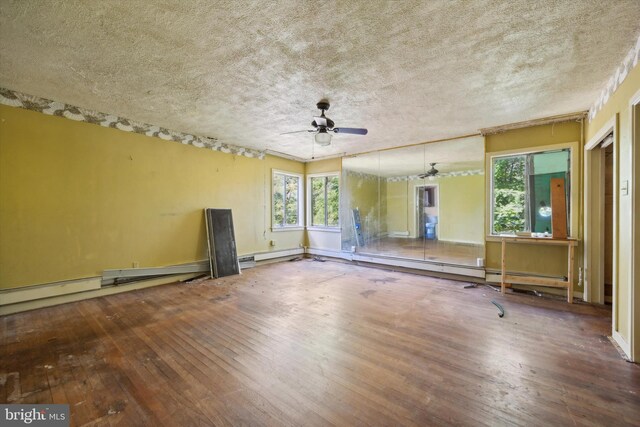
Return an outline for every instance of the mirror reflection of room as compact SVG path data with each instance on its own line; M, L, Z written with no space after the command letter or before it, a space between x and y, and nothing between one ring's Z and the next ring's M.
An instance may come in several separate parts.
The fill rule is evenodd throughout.
M342 197L343 250L381 256L423 260L438 263L477 266L484 256L484 145L481 136L424 144L343 158L343 173L344 191Z

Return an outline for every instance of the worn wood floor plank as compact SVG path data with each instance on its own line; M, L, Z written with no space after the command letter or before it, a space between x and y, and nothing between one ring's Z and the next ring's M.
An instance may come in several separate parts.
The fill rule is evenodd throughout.
M0 400L11 403L70 403L73 425L277 425L419 425L513 425L640 425L640 368L621 359L606 337L610 329L610 309L584 304L569 305L560 299L515 295L503 296L485 287L462 289L465 283L338 263L305 260L261 266L224 279L163 286L7 316L0 319ZM506 308L506 317L499 318L491 300L496 299Z

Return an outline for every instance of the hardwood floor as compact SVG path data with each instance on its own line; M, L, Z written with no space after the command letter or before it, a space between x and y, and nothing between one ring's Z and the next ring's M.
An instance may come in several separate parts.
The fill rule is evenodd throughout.
M0 401L14 403L70 403L73 425L489 425L549 426L554 425L637 425L640 421L640 366L623 361L606 337L610 330L610 309L524 295L501 295L486 287L463 289L464 283L338 263L304 260L260 266L235 277L197 283L168 285L104 297L0 318ZM500 319L492 298L504 305L506 316Z

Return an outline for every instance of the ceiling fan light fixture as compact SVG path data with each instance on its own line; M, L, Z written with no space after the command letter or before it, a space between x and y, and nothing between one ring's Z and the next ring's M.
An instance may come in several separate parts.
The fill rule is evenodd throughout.
M314 137L317 144L321 146L327 146L331 144L332 135L328 133L326 129L320 129L315 135Z

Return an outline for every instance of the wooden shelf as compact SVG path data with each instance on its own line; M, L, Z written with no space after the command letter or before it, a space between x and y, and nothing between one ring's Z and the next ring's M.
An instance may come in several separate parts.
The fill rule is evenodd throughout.
M567 302L573 303L573 265L575 253L575 248L579 240L571 238L565 239L542 238L519 236L499 236L502 246L501 269L501 292L504 294L510 282L517 282L520 284L546 286L563 288L567 288ZM554 245L557 246L567 246L567 266L568 272L566 281L554 279L530 276L519 276L506 274L506 255L507 243L524 244Z

